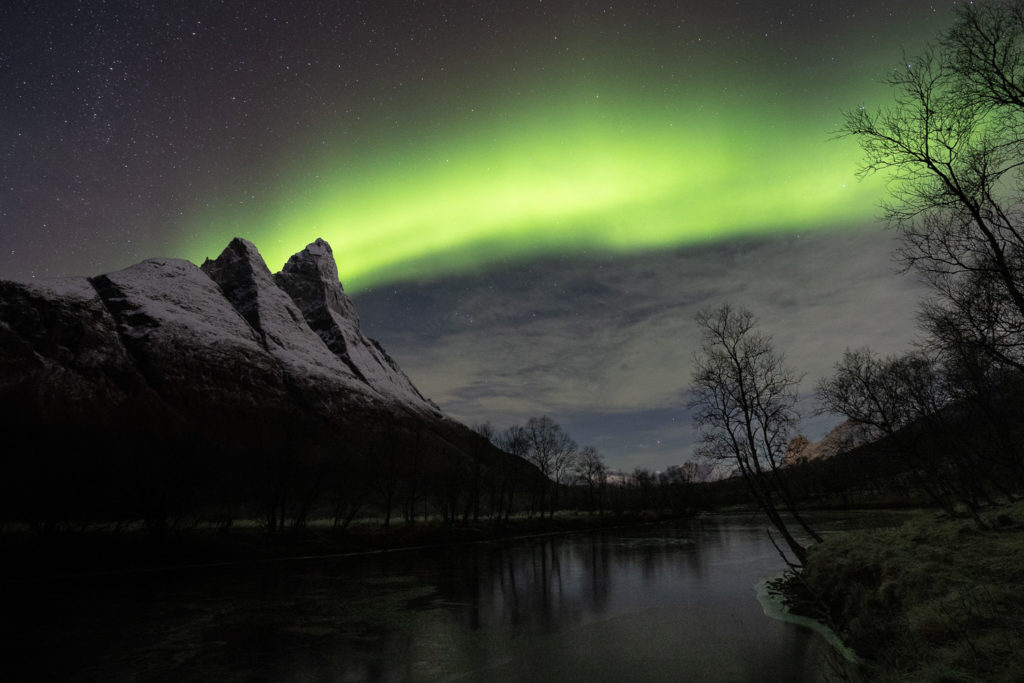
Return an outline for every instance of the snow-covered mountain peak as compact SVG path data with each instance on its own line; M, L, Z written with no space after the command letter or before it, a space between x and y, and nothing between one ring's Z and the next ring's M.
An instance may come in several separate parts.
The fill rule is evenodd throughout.
M365 393L376 394L357 381L355 373L330 350L306 322L302 312L288 294L279 288L256 247L247 240L235 238L215 260L206 260L200 269L219 285L224 295L260 336L267 351L289 371L351 386L356 385Z
M331 247L324 239L318 238L302 250L291 257L275 278L280 286L305 310L304 302L326 307L335 313L345 317L358 327L359 317L354 305L344 291L339 279L337 267Z
M291 257L282 270L274 276L278 286L288 294L299 308L309 325L333 353L350 367L356 376L378 392L420 410L438 413L438 407L423 397L393 359L375 341L364 336L359 329L359 318L354 305L344 292L337 275L337 268L330 245L319 238Z
M257 247L251 242L243 238L235 237L225 248L215 261L207 258L200 268L207 272L207 265L218 263L224 264L231 263L246 263L252 270L268 279L272 279L272 275Z
M291 258L282 272L272 276L256 246L237 237L214 260L208 259L199 267L183 259L151 258L124 269L99 276L31 285L0 282L0 332L9 332L6 343L0 333L0 352L9 345L26 371L19 378L46 367L84 377L112 375L125 381L125 397L143 383L170 405L244 406L245 411L256 405L292 410L312 410L330 421L346 410L385 406L396 414L417 414L438 418L439 408L424 398L379 344L361 334L355 308L342 289L330 245L319 239ZM69 391L88 393L81 382Z
M257 298L260 284L268 283L273 287L273 278L261 255L252 243L240 238L235 238L229 243L216 260L206 259L200 269L215 281L237 310L256 330L260 330L258 306Z

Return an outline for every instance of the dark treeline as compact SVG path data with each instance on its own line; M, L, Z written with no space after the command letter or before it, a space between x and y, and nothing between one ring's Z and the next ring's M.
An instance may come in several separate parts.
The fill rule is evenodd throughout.
M866 349L846 352L831 374L818 382L817 395L822 412L841 414L849 420L848 449L831 457L808 461L788 461L787 448L794 434L797 375L786 369L768 337L758 333L750 313L725 306L702 318L715 326L699 363L694 405L703 436L702 454L730 470L733 476L701 486L702 502L709 508L754 502L767 516L800 565L806 558L806 549L793 533L795 527L817 542L816 533L803 520L802 511L811 508L904 507L934 506L951 516L968 516L983 528L982 509L1016 501L1024 494L1024 376L1016 370L971 347L972 366L963 368L964 349L947 344L945 353L936 351L942 340L926 337L921 346L901 356L881 357Z
M691 514L701 506L698 482L702 479L700 468L691 462L669 468L664 472L655 472L645 468L637 468L630 475L609 471L601 453L592 446L581 447L550 417L530 417L524 425L514 425L498 433L490 424L478 426L477 431L490 437L498 447L531 463L544 475L529 491L527 515L552 518L557 510L576 510L598 515L633 513L676 516Z
M918 351L898 357L881 358L866 350L847 352L833 375L819 383L819 398L827 409L847 415L875 442L874 449L900 462L908 485L950 515L966 512L980 522L978 510L1001 501L1013 502L1024 489L1024 460L1021 449L1024 439L1024 414L1021 409L1024 392L1024 378L991 366L981 381L965 381L956 361Z
M628 476L610 475L602 457L593 447L581 448L548 416L498 432L486 424L471 430L452 422L428 421L414 414L396 415L350 409L346 423L331 423L299 414L284 416L257 408L224 410L212 415L177 417L160 400L134 402L117 413L78 406L70 396L40 410L38 397L8 404L6 415L20 426L9 436L7 470L0 484L0 518L8 528L28 527L44 535L99 526L118 528L139 524L154 535L199 524L228 530L238 521L253 522L273 533L305 528L312 520L342 532L358 521L385 528L412 527L424 522L453 526L506 523L512 518L550 519L558 510L572 510L599 517L645 512L656 516L689 514L696 508L696 466L676 467L662 474L640 469ZM56 408L60 409L62 420L42 419Z
M271 532L301 528L313 519L325 520L342 530L358 518L377 517L384 526L437 517L447 521L508 518L529 506L527 495L542 475L529 463L499 450L484 437L454 422L348 407L343 421L328 422L311 415L235 407L182 415L156 397L112 410L107 406L83 406L72 397L54 398L25 395L4 405L6 419L18 428L8 431L4 475L0 481L0 518L5 523L27 524L42 534L97 525L142 523L153 534L202 522L229 528L237 520L256 520Z
M784 481L799 510L829 510L919 508L932 506L932 501L913 469L885 440L855 447L827 458L798 461L780 468L778 477ZM704 506L710 509L749 505L751 501L749 486L741 474L700 484L700 497Z

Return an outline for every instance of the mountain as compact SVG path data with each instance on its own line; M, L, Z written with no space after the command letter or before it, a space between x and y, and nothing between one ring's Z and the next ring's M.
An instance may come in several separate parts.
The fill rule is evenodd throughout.
M799 435L790 441L785 455L781 463L784 466L831 457L851 450L868 442L865 436L851 421L847 420L835 427L818 442L810 442L804 435Z
M351 369L355 376L383 395L400 401L421 410L439 412L438 407L423 397L394 361L375 340L364 337L359 330L359 319L355 307L343 291L331 249L325 241L318 239L303 250L291 257L281 272L274 276L276 282L299 307L305 320L331 351Z
M477 488L481 472L523 468L471 430L443 415L437 405L425 398L378 343L361 334L357 310L343 290L330 246L319 238L291 258L280 273L272 274L253 243L236 237L217 258L198 266L181 259L152 258L122 270L97 276L34 282L0 281L0 423L8 437L8 463L2 519L143 516L167 517L227 506L239 514L254 507L279 521L295 513L295 499L351 506L353 498L405 481L413 499L427 495L427 485L473 469Z

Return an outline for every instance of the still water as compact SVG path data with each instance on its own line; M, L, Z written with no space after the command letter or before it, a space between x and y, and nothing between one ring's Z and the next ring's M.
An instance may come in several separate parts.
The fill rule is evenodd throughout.
M28 673L26 680L328 681L819 681L835 675L839 663L822 637L802 627L766 617L756 594L756 583L784 568L760 521L717 514L674 524L366 556L22 584L9 610L7 666Z

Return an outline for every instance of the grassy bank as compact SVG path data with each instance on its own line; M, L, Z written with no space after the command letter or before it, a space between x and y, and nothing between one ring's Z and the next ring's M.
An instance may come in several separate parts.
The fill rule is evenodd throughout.
M981 516L990 528L981 530L969 519L952 519L934 512L921 513L897 528L857 531L833 535L812 549L800 585L829 616L842 637L864 661L865 679L876 681L1024 681L1024 503L992 510Z

